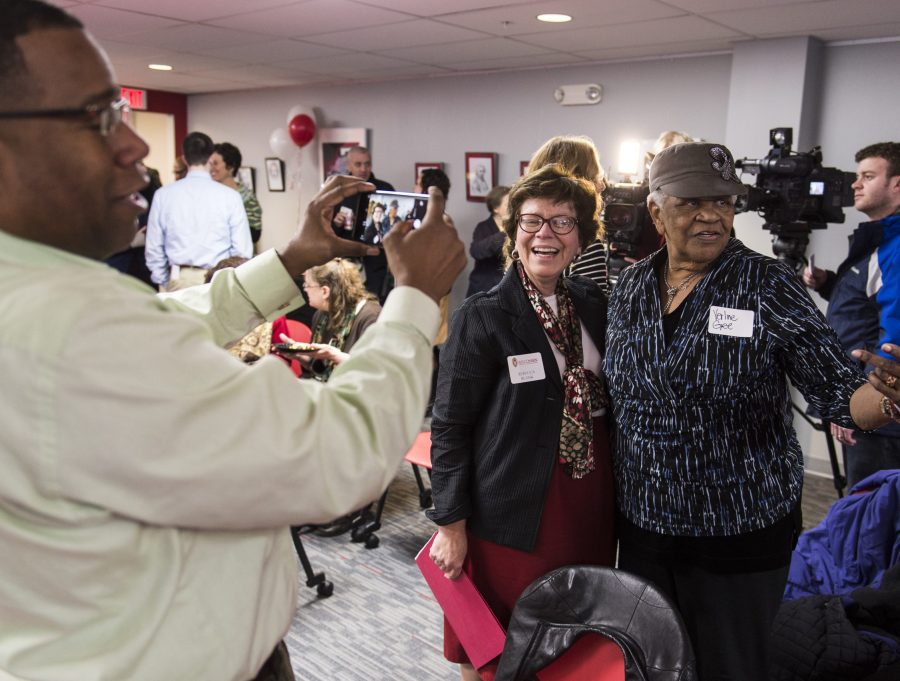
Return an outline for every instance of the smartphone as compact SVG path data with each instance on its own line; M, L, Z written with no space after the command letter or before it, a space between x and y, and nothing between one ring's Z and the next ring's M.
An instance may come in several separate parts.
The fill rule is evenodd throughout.
M305 354L317 352L317 347L308 343L292 342L290 343L277 343L272 346L275 352L285 354Z
M413 193L389 191L377 191L364 196L356 212L356 223L353 238L364 243L380 246L383 239L389 232L392 226L400 221L412 220L414 229L419 227L427 209L428 195Z

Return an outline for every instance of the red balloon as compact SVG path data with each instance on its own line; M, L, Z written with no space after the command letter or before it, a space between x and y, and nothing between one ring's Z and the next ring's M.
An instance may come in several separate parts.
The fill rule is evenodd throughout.
M306 114L298 114L292 118L288 126L288 131L292 140L297 146L302 148L306 145L314 138L316 131L316 125L313 119Z

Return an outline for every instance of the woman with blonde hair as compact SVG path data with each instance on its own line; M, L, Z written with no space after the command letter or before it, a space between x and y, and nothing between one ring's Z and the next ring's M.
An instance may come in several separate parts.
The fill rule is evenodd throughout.
M599 160L599 155L593 140L589 137L581 135L564 135L554 137L546 141L534 154L529 163L528 172L533 172L547 164L559 164L574 175L591 181L595 185L598 195L606 188L605 172Z
M575 176L588 180L595 186L598 197L597 205L598 215L602 214L602 202L601 195L607 185L604 170L599 160L599 155L593 140L589 137L581 135L565 135L554 137L546 141L535 153L529 163L528 172L533 172L548 164L558 164ZM577 274L587 277L597 283L608 296L610 290L608 265L609 251L607 244L603 238L603 229L601 221L601 229L596 240L590 244L568 270L568 275Z
M376 297L365 289L359 271L353 262L343 259L335 259L323 265L309 269L304 274L303 288L310 304L316 311L311 322L312 337L310 341L320 349L309 357L312 374L318 380L327 381L334 367L346 359L350 350L366 329L376 321L381 309Z

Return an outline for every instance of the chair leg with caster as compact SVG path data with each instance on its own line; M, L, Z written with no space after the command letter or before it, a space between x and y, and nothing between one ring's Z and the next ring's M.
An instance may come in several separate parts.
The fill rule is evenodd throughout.
M321 598L326 598L332 595L333 591L333 583L325 579L324 572L320 572L314 573L310 562L303 546L300 534L301 526L294 526L290 528L291 537L305 574L307 578L306 586L310 588L316 587L317 596Z
M354 542L363 542L366 549L373 549L378 547L380 543L379 539L374 533L381 528L381 519L385 504L387 495L387 489L382 495L378 502L374 516L371 510L371 504L361 511L359 516L353 521L351 532L351 540Z

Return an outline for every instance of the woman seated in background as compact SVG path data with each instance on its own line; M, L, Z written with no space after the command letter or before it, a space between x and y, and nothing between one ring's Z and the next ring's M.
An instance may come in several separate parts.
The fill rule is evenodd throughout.
M242 162L242 155L237 147L227 142L215 144L215 151L211 156L209 162L210 173L213 179L232 188L240 193L248 219L252 240L254 244L260 239L262 227L261 217L262 211L258 201L252 189L243 184L238 180L237 175Z
M356 265L348 260L337 258L323 265L309 269L304 274L303 288L310 306L316 310L313 316L311 344L318 349L312 354L296 355L304 369L303 379L309 376L324 383L328 380L334 368L349 357L349 352L367 328L375 322L381 311L381 307L374 295L368 292L365 288ZM363 509L356 513L338 518L325 525L311 526L318 536L336 536L349 531L355 516L367 510ZM292 341L288 335L282 335L281 341Z
M490 190L486 197L486 205L490 216L475 226L469 251L475 262L474 267L470 275L466 298L481 291L487 291L499 283L503 275L504 265L503 251L506 239L503 223L506 213L509 187L498 185Z
M382 309L376 298L364 288L357 266L353 262L339 258L305 272L303 287L310 306L316 310L313 316L311 328L312 332L311 342L319 350L300 361L311 370L312 377L323 382L328 380L334 367L346 359L350 350L366 329L374 323Z
M515 602L526 585L550 570L569 564L613 565L615 557L613 525L613 483L606 422L607 397L601 374L606 318L606 298L595 283L583 277L564 278L563 272L583 249L600 235L599 200L593 183L572 176L559 166L547 166L520 179L511 189L504 228L511 247L512 264L497 287L467 298L451 320L448 339L442 352L432 424L432 485L434 508L427 514L439 527L429 556L451 580L466 571L503 626L507 626ZM452 628L445 622L444 654L449 661L460 663L462 679L493 678L496 662L474 671Z

